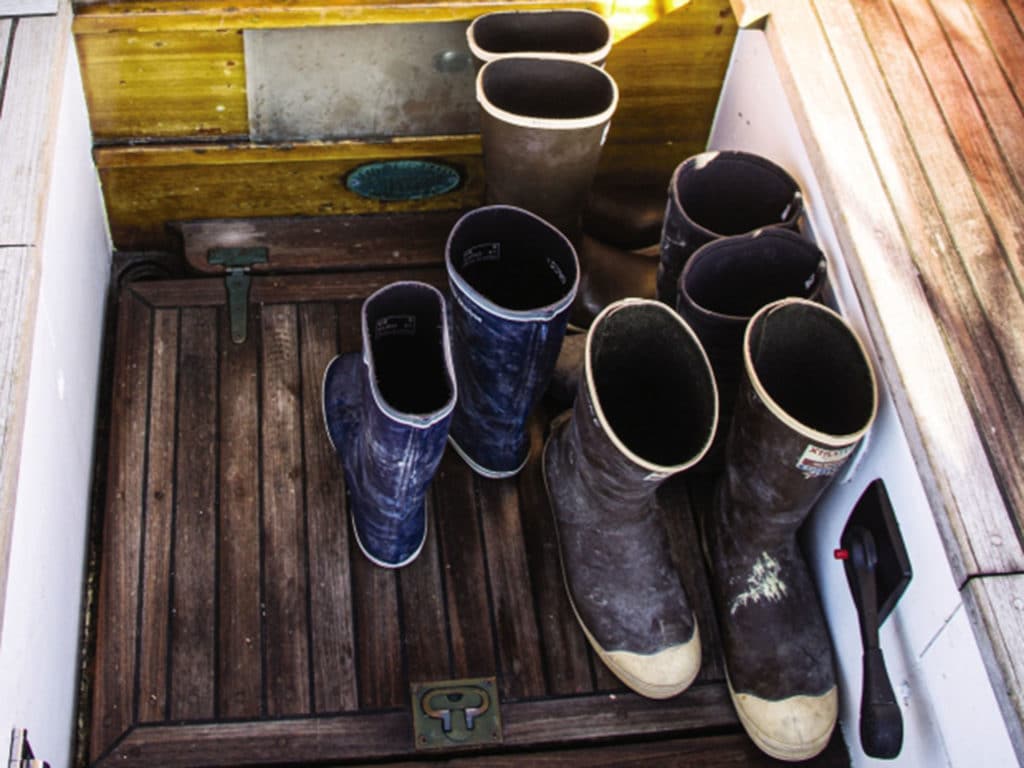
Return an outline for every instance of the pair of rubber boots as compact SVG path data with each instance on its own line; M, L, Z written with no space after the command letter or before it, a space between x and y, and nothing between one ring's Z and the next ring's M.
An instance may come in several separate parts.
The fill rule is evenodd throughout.
M353 527L359 547L370 560L381 566L395 568L411 563L421 549L427 535L426 492L440 462L447 440L476 472L487 477L506 477L517 473L528 459L527 418L546 388L564 335L568 311L578 286L578 265L572 245L559 231L530 212L507 206L489 206L467 213L454 225L446 244L446 262L452 301L447 303L440 292L424 283L400 282L384 287L364 301L361 313L362 352L338 356L328 365L323 382L324 419L329 438L343 465Z
M861 342L838 315L817 303L791 298L765 305L748 323L743 338L743 372L723 475L711 511L699 521L722 635L730 692L742 723L759 748L780 759L805 760L825 747L837 720L837 701L831 647L817 595L796 543L796 531L832 476L841 468L874 419L877 397L873 372ZM711 365L695 333L672 309L657 301L626 299L606 307L587 332L583 369L572 411L554 425L545 448L543 470L557 530L566 588L583 631L601 659L629 688L655 699L675 695L691 684L701 668L700 632L671 555L663 515L675 512L658 507L657 488L669 477L693 467L710 448L716 428L719 402Z

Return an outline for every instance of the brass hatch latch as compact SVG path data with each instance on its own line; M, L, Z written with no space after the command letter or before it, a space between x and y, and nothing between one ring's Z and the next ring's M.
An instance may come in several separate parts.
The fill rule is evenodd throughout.
M501 719L495 677L413 684L411 688L411 699L414 719L415 745L417 749L436 749L499 744L502 740Z
M226 271L225 283L229 313L232 341L237 344L245 343L247 332L249 292L251 287L250 266L268 262L268 249L264 247L220 247L210 249L207 255L208 263L212 265L223 265Z

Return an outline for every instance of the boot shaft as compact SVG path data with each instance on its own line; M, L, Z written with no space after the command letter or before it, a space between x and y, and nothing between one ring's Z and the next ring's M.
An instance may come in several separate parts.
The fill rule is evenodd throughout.
M689 158L677 167L670 181L661 241L661 259L658 276L658 298L666 303L674 304L679 276L690 257L699 247L718 238L747 233L759 228L776 227L795 229L803 211L803 198L797 183L784 169L759 155L738 151L710 151Z
M467 28L467 43L477 66L497 58L511 54L525 54L537 57L554 56L571 59L598 66L602 66L611 49L611 31L607 21L597 13L581 9L560 9L533 11L499 11L478 16Z
M780 536L792 536L832 477L841 469L872 424L877 411L878 392L873 369L861 341L840 316L824 306L800 299L785 299L763 307L748 323L743 346L745 377L740 387L726 450L727 468L724 480L728 503L722 512L735 519L718 523L737 526L734 530L778 531Z
M530 212L509 206L488 206L465 214L452 229L446 248L446 263L453 300L451 308L454 364L460 392L452 428L453 441L478 472L499 476L514 473L525 459L527 418L548 384L564 335L569 310L579 283L579 269L574 248L562 233Z
M812 242L789 230L773 228L711 241L697 250L686 264L678 284L676 304L679 313L692 327L706 350L714 371L720 398L719 434L705 464L712 468L720 465L738 388L743 372L743 336L750 319L762 306L787 297L798 297L816 301L820 300L827 281L827 264L824 254Z
M477 78L477 99L481 108L481 134L488 203L513 205L533 211L573 239L579 236L580 218L597 166L609 123L618 101L618 90L613 79L600 68L577 61L511 56L489 62L481 68Z
M612 304L599 315L588 333L583 368L567 438L578 455L577 471L581 474L586 492L630 502L622 507L642 512L644 503L665 479L697 463L709 446L717 423L718 399L709 362L697 338L677 314L656 301L629 299Z

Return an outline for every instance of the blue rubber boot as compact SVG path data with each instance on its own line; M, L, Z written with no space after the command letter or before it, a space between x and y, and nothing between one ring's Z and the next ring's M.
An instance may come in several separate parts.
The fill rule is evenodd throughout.
M375 564L394 569L412 562L423 546L427 531L425 495L444 452L456 396L445 301L439 290L419 282L396 282L376 292L364 302L361 317L363 354L351 353L334 358L325 371L323 386L324 418L328 436L343 465L352 524L360 550Z
M541 218L516 206L494 205L473 210L461 218L452 229L446 247L446 263L453 300L451 304L453 360L460 394L451 425L451 443L473 470L482 476L496 478L515 475L529 458L526 425L530 413L548 385L564 336L569 312L579 284L579 268L575 249L563 233Z

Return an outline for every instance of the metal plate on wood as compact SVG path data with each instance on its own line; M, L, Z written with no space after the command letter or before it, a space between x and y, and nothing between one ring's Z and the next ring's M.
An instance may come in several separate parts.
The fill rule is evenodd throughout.
M287 29L244 30L250 136L257 142L464 134L478 131L478 112L474 89L475 75L465 37L467 22L458 21Z
M492 677L450 680L410 685L415 735L416 749L447 749L471 746L495 745L502 742L502 728L496 680Z

